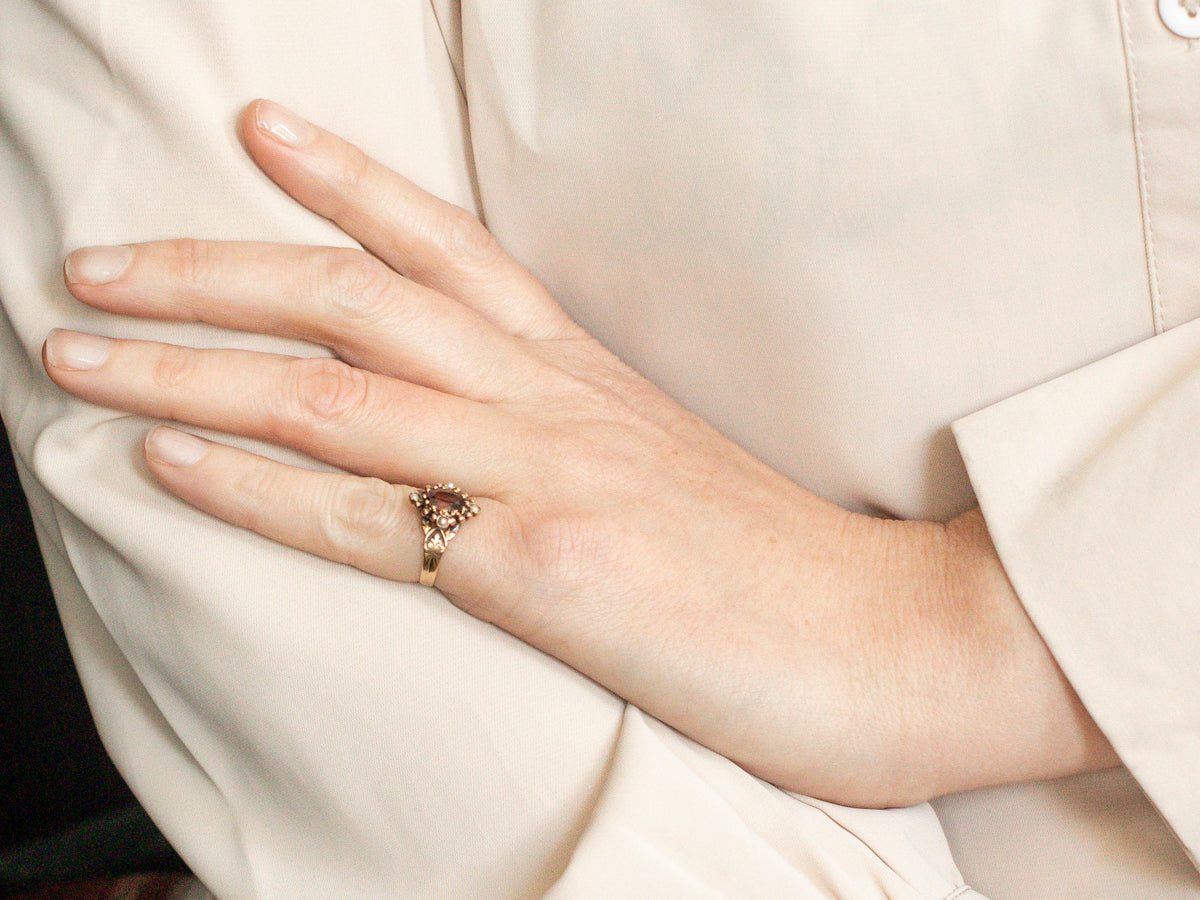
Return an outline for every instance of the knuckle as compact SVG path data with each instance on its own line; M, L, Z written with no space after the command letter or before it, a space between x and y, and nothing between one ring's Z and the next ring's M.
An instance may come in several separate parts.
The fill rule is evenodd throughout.
M365 372L334 359L321 357L297 360L289 364L292 370L289 377L290 391L302 419L313 425L321 425L346 419L363 409L368 401L368 379Z
M162 390L168 396L193 379L196 373L196 369L194 352L182 347L166 345L160 351L152 366L151 378L155 387Z
M361 149L348 145L337 164L335 176L338 184L344 189L351 191L358 191L367 181L371 166L371 159Z
M366 555L388 545L397 521L396 494L394 487L379 479L337 480L333 482L320 522L323 539L339 561L351 565L360 566Z
M205 241L181 237L170 242L171 257L170 268L171 274L186 288L199 293L210 287L214 278L214 259L211 245Z
M594 437L594 443L576 436L564 438L564 457L556 464L560 477L588 484L603 485L616 471L626 475L631 471L630 458L624 443L624 435L613 431ZM635 466L632 471L638 471Z
M322 289L316 292L318 296L325 294L336 312L358 318L380 318L389 305L395 289L395 281L390 272L382 263L362 251L349 250L330 253L325 258L315 277Z
M431 228L435 239L449 255L478 268L486 268L503 257L503 251L499 243L478 218L468 211L457 206L445 205L438 210Z
M370 196L372 184L371 175L372 161L364 152L355 147L347 145L328 165L326 177L331 189L324 201L321 213L342 226L344 230L350 231L353 224L361 215L361 206L364 196Z
M621 565L620 561L612 558L611 543L595 518L578 514L546 514L534 524L525 526L521 536L522 556L528 568L527 576L535 583L554 582L581 588L587 581L589 572L597 571L598 566Z
M271 466L259 463L239 469L232 477L231 486L233 495L238 501L231 513L232 524L259 532L262 516L262 512L268 505L281 502L278 480Z
M528 547L531 558L542 568L572 567L579 559L594 550L595 543L585 521L572 516L556 515L542 520L537 527L528 531L529 540Z

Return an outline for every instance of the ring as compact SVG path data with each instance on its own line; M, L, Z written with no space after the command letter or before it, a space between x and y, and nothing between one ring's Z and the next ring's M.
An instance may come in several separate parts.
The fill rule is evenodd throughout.
M422 585L433 587L441 558L449 542L457 533L462 523L478 514L480 510L475 501L452 484L427 485L423 490L410 492L409 499L421 517L421 524L424 532L422 569L420 579Z

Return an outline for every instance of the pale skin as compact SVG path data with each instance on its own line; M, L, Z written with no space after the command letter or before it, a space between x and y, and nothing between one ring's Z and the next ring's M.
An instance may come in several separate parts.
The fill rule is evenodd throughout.
M114 314L191 321L301 338L329 347L337 359L303 359L233 350L201 350L55 331L44 347L47 371L64 390L100 405L295 447L348 473L310 472L160 425L146 437L145 464L168 491L214 516L287 544L397 582L418 580L422 530L408 497L414 486L451 480L475 496L482 512L463 526L442 560L436 585L452 603L564 661L689 736L785 789L852 805L902 805L977 786L1055 777L1115 765L1115 755L1060 672L1010 586L977 509L946 523L881 520L845 511L814 496L752 457L624 365L569 319L541 285L503 251L474 217L423 192L352 146L266 101L256 101L241 120L245 146L260 168L297 201L333 221L370 251L284 245L174 241L77 251L66 261L67 286L78 300Z

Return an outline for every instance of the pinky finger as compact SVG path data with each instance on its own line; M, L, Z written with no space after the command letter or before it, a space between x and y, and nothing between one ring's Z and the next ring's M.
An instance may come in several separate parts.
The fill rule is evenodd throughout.
M421 569L423 534L418 515L408 499L411 488L372 478L316 471L291 466L161 425L147 435L144 457L152 473L169 491L204 512L278 542L389 580L417 582ZM457 601L493 597L506 593L497 583L480 584L479 573L487 573L489 583L504 578L498 560L508 555L501 549L507 530L508 512L502 503L480 499L481 514L466 524L447 550L438 571L437 586ZM474 615L486 615L487 609L471 609Z

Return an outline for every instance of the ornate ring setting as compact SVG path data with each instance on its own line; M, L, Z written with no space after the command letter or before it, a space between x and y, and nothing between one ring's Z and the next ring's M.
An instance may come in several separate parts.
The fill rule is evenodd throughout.
M424 532L422 569L420 579L422 585L433 586L441 558L449 542L457 533L462 523L478 514L480 510L475 501L452 484L427 485L423 490L410 492L409 499L421 517L421 524Z

